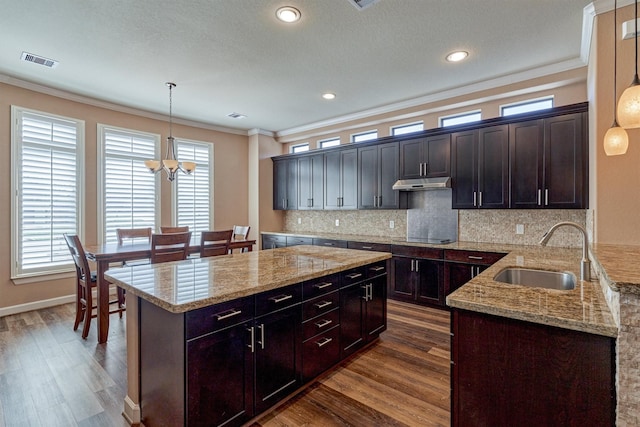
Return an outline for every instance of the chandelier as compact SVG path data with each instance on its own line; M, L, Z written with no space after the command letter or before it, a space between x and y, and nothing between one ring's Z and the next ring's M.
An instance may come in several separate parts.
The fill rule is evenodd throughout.
M166 84L169 88L169 135L167 139L167 144L166 159L162 160L146 160L145 165L151 173L156 173L164 169L167 174L167 179L170 181L174 181L177 170L190 175L196 168L196 163L188 161L180 162L176 159L175 141L172 135L172 90L177 84L168 81Z

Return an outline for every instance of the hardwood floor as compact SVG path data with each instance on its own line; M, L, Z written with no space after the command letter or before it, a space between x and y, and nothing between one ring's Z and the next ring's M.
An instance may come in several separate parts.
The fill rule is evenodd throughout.
M253 427L308 426L444 426L450 425L449 346L449 312L393 301L388 302L388 330L368 349L343 363L337 369L315 381L301 393L248 425ZM29 426L128 426L121 414L126 390L126 372L125 319L112 316L108 344L96 344L96 325L94 321L87 340L81 340L80 331L72 331L74 305L66 305L0 318L0 427Z

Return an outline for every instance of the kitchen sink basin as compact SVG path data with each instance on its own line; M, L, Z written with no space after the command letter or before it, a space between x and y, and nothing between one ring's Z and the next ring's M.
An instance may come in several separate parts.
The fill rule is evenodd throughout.
M513 267L501 270L493 279L499 282L526 286L560 290L571 290L575 288L576 282L576 276L568 272L561 272L532 269L520 268Z

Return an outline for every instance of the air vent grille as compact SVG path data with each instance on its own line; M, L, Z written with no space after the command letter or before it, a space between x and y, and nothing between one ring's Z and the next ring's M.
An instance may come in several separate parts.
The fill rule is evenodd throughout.
M22 52L21 59L25 61L45 66L49 68L56 68L59 62L57 61L40 56L26 52Z
M348 2L355 6L358 10L361 10L366 8L378 2L380 0L348 0Z
M246 118L247 116L243 114L235 112L228 114L227 116L231 118L238 119Z

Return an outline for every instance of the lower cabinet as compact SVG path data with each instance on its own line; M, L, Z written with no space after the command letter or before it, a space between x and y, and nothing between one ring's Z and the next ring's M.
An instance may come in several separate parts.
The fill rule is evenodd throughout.
M507 254L501 253L472 251L458 250L444 250L444 290L445 296L454 291L469 281Z
M287 236L282 235L268 234L262 234L262 249L264 250L269 249L273 249L283 247L287 247Z
M452 426L596 426L603 427L615 425L616 396L615 385L615 342L614 338L452 308L451 334L452 338L451 364L452 408Z
M392 250L393 254L391 272L392 277L389 288L389 298L411 302L417 302L430 305L445 306L445 296L443 284L443 251L439 249L393 245Z

